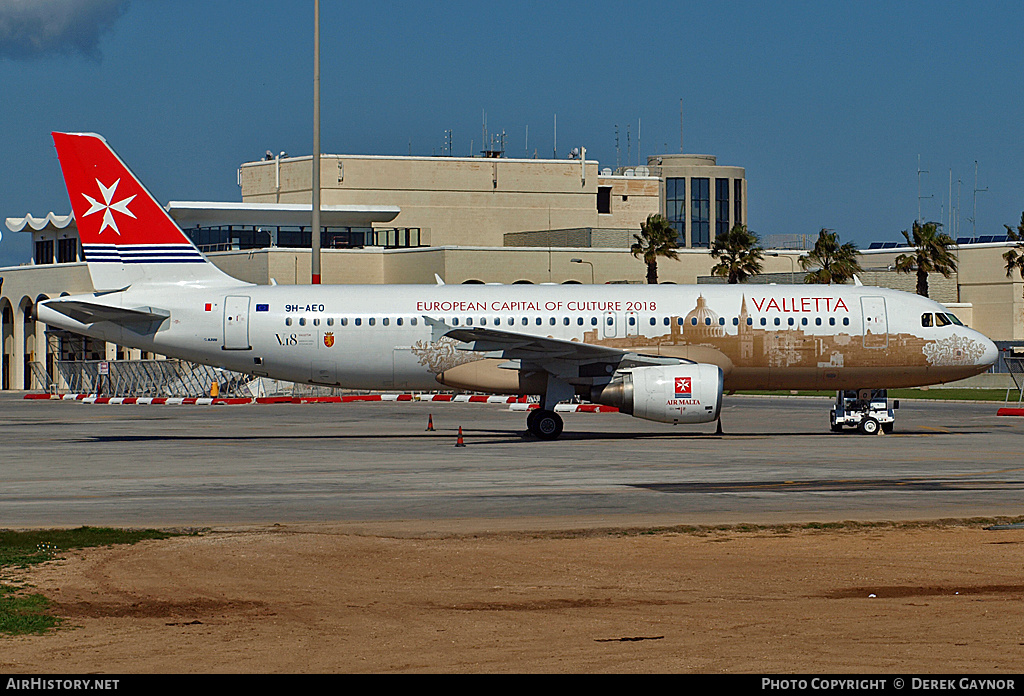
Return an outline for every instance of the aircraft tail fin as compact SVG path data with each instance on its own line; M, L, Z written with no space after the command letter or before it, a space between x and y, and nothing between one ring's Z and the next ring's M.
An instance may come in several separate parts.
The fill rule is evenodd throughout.
M95 289L99 291L141 284L183 283L206 286L244 284L222 272L205 258L101 136L94 134L54 133L53 136L85 256Z

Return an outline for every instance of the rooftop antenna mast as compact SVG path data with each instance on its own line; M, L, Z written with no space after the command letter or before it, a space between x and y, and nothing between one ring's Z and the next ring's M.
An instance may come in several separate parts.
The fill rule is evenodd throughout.
M630 128L630 124L627 124L626 128L627 144L627 165L628 167L631 160L631 149Z
M684 154L683 137L683 101L681 97L679 101L680 125L680 154Z
M620 169L620 143L619 128L618 124L615 124L615 135L616 157L616 170Z
M919 223L922 221L921 204L922 199L934 198L934 195L924 196L921 195L921 174L925 173L929 173L928 170L922 170L920 167L920 161L921 157L919 153L918 158L917 178L918 176L918 209L917 220Z
M957 181L957 195L956 212L954 220L956 234L954 235L955 239L959 237L960 213L960 198L962 179L958 178Z
M977 202L977 194L980 192L988 192L988 187L981 189L978 188L978 161L975 159L975 179L973 207L973 215L971 220L972 224L972 238L976 239L976 224Z
M553 159L557 159L557 112L554 115L554 132L553 155Z

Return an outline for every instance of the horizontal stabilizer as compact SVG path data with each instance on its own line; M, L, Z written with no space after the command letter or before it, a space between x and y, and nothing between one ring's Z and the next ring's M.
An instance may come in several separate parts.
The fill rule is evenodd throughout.
M46 302L46 306L83 324L89 324L105 321L125 325L131 324L158 323L169 317L170 313L166 310L150 307L126 308L116 307L77 300L52 300Z

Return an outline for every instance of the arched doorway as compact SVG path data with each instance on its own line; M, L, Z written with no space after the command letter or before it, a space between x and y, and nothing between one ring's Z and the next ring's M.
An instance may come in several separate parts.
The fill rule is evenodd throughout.
M12 378L12 362L14 355L14 313L12 305L8 300L0 298L0 389L7 390L11 388Z

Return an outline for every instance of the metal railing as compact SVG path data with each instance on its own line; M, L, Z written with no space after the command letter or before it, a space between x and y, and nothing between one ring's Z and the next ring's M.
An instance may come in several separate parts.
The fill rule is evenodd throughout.
M59 361L55 363L56 371L55 388L66 392L112 396L198 397L209 395L216 381L220 396L252 395L247 387L251 377L222 369L174 359L161 360L77 361Z
M1003 360L1012 379L1017 388L1018 394L1018 403L1024 402L1024 356L1018 357L1003 356ZM1008 388L1006 394L1005 401L1009 403L1010 397L1010 388Z

